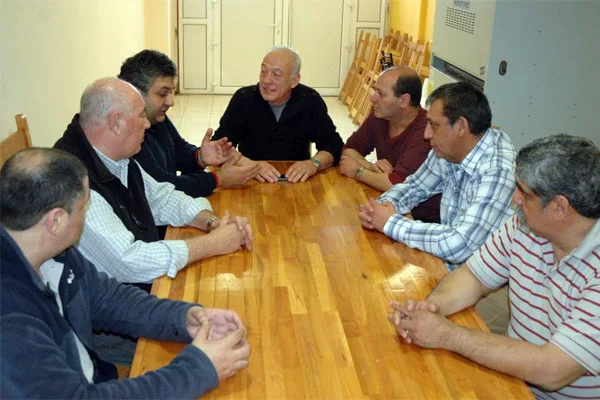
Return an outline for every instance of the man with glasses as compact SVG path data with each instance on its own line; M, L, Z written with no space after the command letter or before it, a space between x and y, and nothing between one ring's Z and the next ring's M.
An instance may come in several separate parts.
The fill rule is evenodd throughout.
M238 162L244 166L252 160L260 161L260 170L255 179L261 182L277 182L283 174L289 182L305 181L316 173L338 163L343 142L327 112L327 108L323 100L315 90L300 83L301 58L296 51L286 46L277 46L270 49L261 64L259 84L239 89L232 98L220 122L220 127L216 130L213 140L228 138L244 157ZM297 161L286 171L279 171L265 160L290 160ZM317 152L313 157L310 151L311 143L315 143Z

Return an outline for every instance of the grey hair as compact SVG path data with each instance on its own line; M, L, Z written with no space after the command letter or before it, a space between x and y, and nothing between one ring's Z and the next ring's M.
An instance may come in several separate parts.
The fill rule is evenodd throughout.
M131 86L134 90L139 91L129 83L113 77L99 79L87 86L82 95L80 102L80 123L82 127L88 127L99 123L103 123L112 112L119 111L129 114L133 113L134 109L133 104L125 92L118 87L121 82Z
M265 56L275 51L279 51L283 50L292 53L293 57L293 63L290 78L293 79L296 75L300 73L301 65L301 58L298 52L294 49L288 46L284 45L277 45L269 48Z
M596 219L600 217L600 151L593 142L585 138L572 136L564 134L559 134L535 140L521 149L516 157L516 172L517 178L530 188L534 194L540 198L544 207L558 195L563 195L568 199L571 206L582 216Z

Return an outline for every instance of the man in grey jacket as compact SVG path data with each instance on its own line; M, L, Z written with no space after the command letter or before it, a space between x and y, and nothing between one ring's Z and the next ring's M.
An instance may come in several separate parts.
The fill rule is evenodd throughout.
M0 282L2 294L0 308L0 398L196 398L217 386L219 380L229 377L248 365L250 346L245 340L246 330L238 315L232 310L207 309L197 304L158 299L135 287L123 285L99 271L72 246L80 237L89 200L89 185L86 169L77 158L61 150L33 148L20 152L7 161L0 172ZM168 366L134 379L116 380L116 367L101 360L94 351L93 330L103 331L167 341L191 342Z

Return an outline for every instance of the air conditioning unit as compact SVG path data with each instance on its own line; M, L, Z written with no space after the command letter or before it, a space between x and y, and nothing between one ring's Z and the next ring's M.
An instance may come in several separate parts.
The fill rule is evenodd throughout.
M436 0L430 83L434 88L446 83L462 80L469 81L483 89L489 100L493 115L493 124L500 126L511 138L517 149L537 138L558 133L563 133L590 138L600 147L600 129L597 116L600 112L596 103L600 92L600 80L596 76L595 67L600 66L600 0Z

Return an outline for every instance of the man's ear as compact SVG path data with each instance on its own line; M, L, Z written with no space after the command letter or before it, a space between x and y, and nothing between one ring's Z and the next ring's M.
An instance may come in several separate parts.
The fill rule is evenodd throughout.
M469 125L468 122L465 117L462 116L458 118L458 119L455 123L454 127L456 128L459 135L459 136L463 136L468 133L470 133Z
M403 94L399 96L399 98L401 102L401 107L406 108L410 106L411 99L411 95L408 93L403 93Z
M47 212L44 217L44 225L48 233L54 236L60 233L61 229L67 221L68 216L66 211L62 208L54 208Z
M300 80L301 77L299 73L292 79L292 81L291 88L293 89L294 88L299 84Z
M119 135L121 131L122 118L122 114L118 111L114 111L109 114L107 118L108 120L108 126L111 131L112 132L117 135Z
M571 208L569 200L563 195L558 195L551 201L549 205L550 205L552 213L554 219L558 221L564 219L568 213Z

